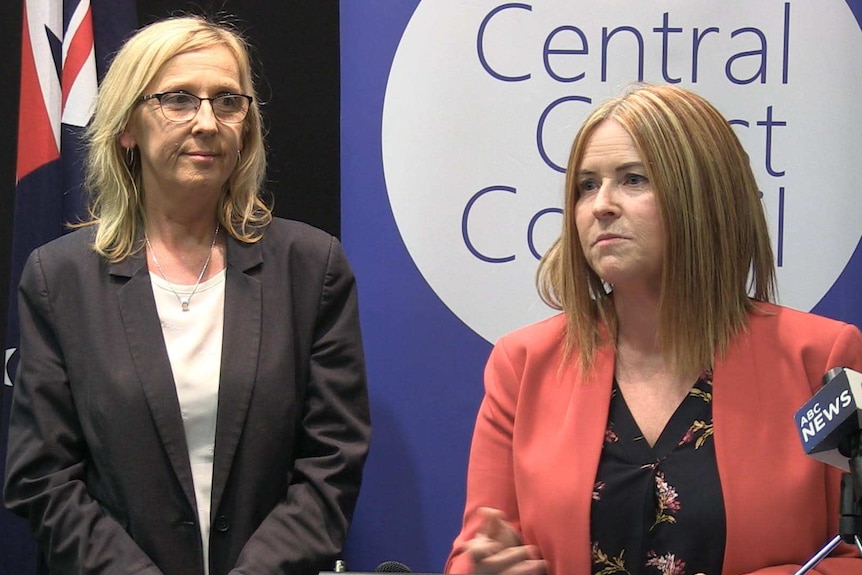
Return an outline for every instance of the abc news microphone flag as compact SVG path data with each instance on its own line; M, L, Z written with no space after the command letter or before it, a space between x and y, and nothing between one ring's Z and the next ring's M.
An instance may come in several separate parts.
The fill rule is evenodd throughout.
M6 441L11 388L17 363L18 327L17 286L24 263L34 248L67 232L66 223L76 221L86 215L86 203L82 187L83 130L90 118L98 83L111 56L137 24L135 0L24 0L22 8L22 39L18 139L8 327L6 338L4 380L0 388L2 411L0 415L0 479L5 475ZM0 573L36 573L35 545L26 523L0 506Z

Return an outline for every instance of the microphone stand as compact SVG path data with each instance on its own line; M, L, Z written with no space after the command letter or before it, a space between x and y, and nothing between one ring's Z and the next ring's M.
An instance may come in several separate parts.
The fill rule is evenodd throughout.
M847 441L846 450L842 448L841 453L849 456L850 473L842 473L841 485L839 532L805 563L794 575L805 575L834 550L842 541L851 544L855 544L862 555L862 431L858 431L849 437Z

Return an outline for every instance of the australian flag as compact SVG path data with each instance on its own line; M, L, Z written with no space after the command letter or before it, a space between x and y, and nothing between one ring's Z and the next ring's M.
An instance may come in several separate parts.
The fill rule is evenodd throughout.
M135 0L24 0L17 161L8 330L6 341L4 379L0 389L3 401L0 416L0 479L4 476L8 412L17 359L18 326L17 286L24 263L33 249L67 232L67 223L78 221L86 216L86 201L82 188L83 130L90 119L98 85L111 56L137 24ZM34 541L25 522L13 516L0 505L0 573L28 574L40 572Z

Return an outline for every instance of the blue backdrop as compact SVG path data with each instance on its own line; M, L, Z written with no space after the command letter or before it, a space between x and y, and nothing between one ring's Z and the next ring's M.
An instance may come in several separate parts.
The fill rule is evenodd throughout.
M363 327L367 353L374 433L365 481L348 544L347 563L351 570L371 569L382 560L401 560L415 571L441 571L453 539L460 527L470 435L482 393L482 371L491 345L456 317L426 283L402 241L389 201L383 167L382 130L384 100L390 68L399 43L418 2L385 0L341 1L342 105L342 238L358 277ZM838 280L812 311L862 326L862 247L860 243ZM847 0L858 21L862 22L862 0Z

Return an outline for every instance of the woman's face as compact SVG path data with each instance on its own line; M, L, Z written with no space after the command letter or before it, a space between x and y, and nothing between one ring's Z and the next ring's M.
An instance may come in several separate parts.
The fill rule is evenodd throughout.
M658 205L644 165L632 139L620 124L612 120L606 120L598 125L589 137L577 175L579 195L575 210L575 220L582 249L588 263L601 279L613 285L615 293L628 288L645 289L656 296L660 292L663 257L664 237Z
M148 197L163 196L213 194L217 197L237 164L243 143L243 123L230 124L219 121L213 113L211 102L203 100L194 118L185 122L170 121L163 115L158 99L154 98L140 103L133 113L125 132L120 137L120 143L124 148L137 147L140 155L143 186ZM223 45L176 55L168 61L145 90L145 95L168 92L186 92L202 98L211 98L227 93L242 94L238 64L232 52Z

